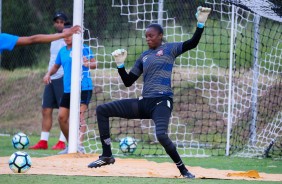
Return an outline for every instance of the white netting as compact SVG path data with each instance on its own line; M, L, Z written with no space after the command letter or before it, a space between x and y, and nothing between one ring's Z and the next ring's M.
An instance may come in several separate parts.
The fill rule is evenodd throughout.
M265 157L269 156L269 152L276 140L280 139L281 138L282 130L282 112L279 112L276 117L272 121L268 123L264 129L258 134L255 141L251 140L248 143L244 148L243 150L235 154L234 156L245 157Z
M175 96L174 109L171 119L169 134L172 140L176 145L182 156L197 156L224 155L225 150L228 112L229 68L229 55L232 8L231 4L215 0L207 0L205 4L213 9L212 18L208 22L200 43L198 47L178 57L174 66L173 81ZM264 23L259 28L265 32L260 33L259 53L256 66L252 67L255 56L253 55L254 45L254 35L259 33L254 33L253 28L256 14L239 7L235 7L234 46L234 53L232 81L231 111L232 123L231 154L243 150L242 155L246 156L255 152L259 153L274 140L281 136L279 117L281 116L279 110L273 111L270 116L277 117L270 121L271 117L257 117L258 122L256 132L256 145L249 146L249 140L253 132L248 127L255 113L261 114L266 113L263 101L268 96L277 94L271 94L271 90L281 78L281 65L282 55L281 32L275 23L273 27L274 35ZM114 100L125 98L135 98L140 96L142 88L142 82L138 81L129 88L125 88L115 68L115 64L110 53L117 47L114 41L118 40L122 42L121 46L136 49L140 47L145 50L144 46L132 46L132 42L139 45L137 37L129 32L117 39L113 36L113 45L109 48L100 44L101 40L88 35L84 42L92 47L99 65L98 69L91 71L95 88L93 103L90 104L90 109L94 109L99 104ZM138 0L134 1L124 0L112 0L112 10L120 9L120 16L116 21L127 19L127 24L121 21L125 33L129 27L133 26L136 34L144 36L145 27L152 22L162 23L165 33L165 39L169 41L185 41L193 35L193 30L189 31L178 24L175 17L170 16L170 12L165 9L159 11L159 0ZM111 122L111 132L115 142L130 134L137 139L138 143L137 153L146 155L157 154L164 154L163 148L157 144L154 132L154 123L150 120L128 120L113 118ZM101 148L97 126L96 122L88 123L84 145L89 152L100 152ZM263 127L273 127L277 127L275 136L270 133L263 133ZM89 122L97 120L92 110L87 118ZM121 154L117 144L113 144L113 154ZM187 19L192 22L190 26L195 26L195 19L194 14ZM130 59L134 60L139 54L136 50ZM266 43L260 43L269 37L273 39ZM165 7L173 6L164 1ZM129 40L126 46L121 40ZM196 6L192 6L191 10L196 11ZM158 18L160 12L163 19ZM259 107L254 110L254 105ZM247 62L249 66L244 66ZM264 125L260 124L263 120Z

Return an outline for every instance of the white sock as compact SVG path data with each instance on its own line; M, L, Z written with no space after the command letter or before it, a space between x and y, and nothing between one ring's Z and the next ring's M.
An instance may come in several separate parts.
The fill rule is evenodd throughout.
M49 132L41 132L41 139L39 140L43 140L48 141L49 137Z
M62 132L61 130L59 141L66 142L66 139L63 133Z

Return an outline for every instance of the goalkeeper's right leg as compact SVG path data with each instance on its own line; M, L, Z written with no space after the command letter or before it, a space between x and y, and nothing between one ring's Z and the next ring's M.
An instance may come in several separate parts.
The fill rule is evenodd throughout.
M98 125L100 135L100 139L102 144L103 151L102 156L106 157L110 157L112 156L111 147L110 131L109 120L110 117L118 117L130 119L136 119L141 117L139 117L138 106L138 100L137 98L135 99L125 99L111 102L100 105L96 108L96 110Z
M129 119L139 119L140 117L138 107L138 100L137 98L135 99L125 99L111 102L100 105L96 108L97 119L99 128L100 135L105 135L110 134L109 122L109 118L112 117L117 117Z
M96 108L96 110L98 125L103 152L99 159L89 164L88 167L93 168L101 167L102 166L112 164L116 161L115 160L112 156L111 147L110 131L109 120L110 117L119 117L123 118L132 119L139 118L138 105L138 99L125 99L121 100L115 101L100 105Z

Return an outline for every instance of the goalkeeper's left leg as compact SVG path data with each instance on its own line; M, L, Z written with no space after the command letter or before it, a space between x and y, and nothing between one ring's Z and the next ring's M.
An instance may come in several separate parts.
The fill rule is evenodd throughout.
M195 178L195 176L189 172L179 155L175 146L171 140L168 136L167 132L168 130L168 126L171 114L171 112L172 108L168 107L166 104L170 102L164 103L162 102L161 104L156 106L152 114L152 118L154 121L156 129L156 134L157 138L160 143L164 148L166 152L171 158L174 162L179 170L182 176L186 178Z

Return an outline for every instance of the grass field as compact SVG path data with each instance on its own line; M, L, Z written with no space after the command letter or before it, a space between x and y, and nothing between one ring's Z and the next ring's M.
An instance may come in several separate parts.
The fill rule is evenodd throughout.
M151 178L141 178L119 177L92 177L84 176L86 177L78 176L65 176L33 175L1 175L1 183L10 184L22 183L21 184L31 183L50 184L50 183L63 184L74 184L81 183L85 184L92 183L101 183L106 184L110 183L123 184L138 184L143 183L166 184L182 184L186 183L193 184L277 184L281 182L249 181L239 180L222 180L204 179L206 180L198 179L193 180L179 179L173 179Z
M238 184L242 184L249 183L247 184L266 183L268 184L273 183L280 183L278 182L253 181L239 180L226 180L204 179L197 179L193 180L179 179L151 178L122 177L100 177L78 176L68 176L46 175L39 175L17 174L11 174L7 175L0 175L1 183L9 184L22 183L20 184L29 183L38 183L39 180L41 184L48 183L66 183L70 184L79 183L121 183L125 184L134 183L153 183L157 184L174 183L176 184L189 182L190 183L201 183L205 184L218 183L218 184L225 183L230 184L234 183ZM276 174L282 174L282 160L264 159L248 159L244 158L222 157L210 157L208 158L183 158L185 163L190 166L199 166L205 168L216 168L222 170L233 170L240 171L257 170L261 172ZM10 156L15 150L11 144L12 136L0 136L0 156ZM35 157L44 157L58 154L57 152L50 149L46 150L40 150L36 151L32 150L26 150L32 158ZM158 157L151 157L146 159L157 162L171 162L170 158ZM40 137L34 136L29 137L31 141L31 145L37 142ZM58 140L53 137L51 137L49 142L49 148ZM130 158L144 159L144 157L139 157L133 156ZM135 166L128 166L133 168Z

